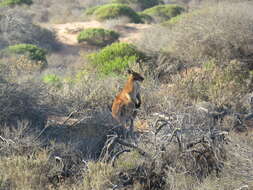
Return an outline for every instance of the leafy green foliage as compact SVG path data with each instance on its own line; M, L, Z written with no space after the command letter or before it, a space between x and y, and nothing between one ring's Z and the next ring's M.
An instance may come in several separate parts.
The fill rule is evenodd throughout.
M32 60L40 61L45 62L47 62L46 57L46 51L43 49L31 44L16 44L18 45L9 46L7 50L8 51L11 53L20 54L28 54L29 58Z
M118 39L119 38L119 34L116 32L111 30L107 30L100 28L89 28L91 29L87 29L80 32L77 38L79 43L83 42L87 42L88 44L100 46L104 46L112 43Z
M149 15L155 19L158 22L164 21L176 16L180 14L184 11L184 8L181 6L173 4L168 4L166 5L158 5L154 7L144 10L142 13Z
M142 22L141 19L137 13L132 9L128 6L124 4L108 4L99 7L94 10L93 10L89 12L93 12L93 14L97 20L101 20L102 21L108 19L113 19L121 17L126 17L130 19L130 22L136 23L140 23Z
M159 4L164 3L160 0L112 0L112 3L128 4L134 4L138 5L141 9L145 9L150 8Z
M130 64L142 59L146 56L145 55L137 50L136 47L130 44L124 43L113 43L113 44L104 48L97 53L93 53L87 56L88 59L91 64L96 67L97 70L102 74L109 75L107 74L119 73L123 72L126 68L130 66Z
M31 0L2 0L4 1L0 2L0 7L7 6L19 5L24 4L30 5L34 2Z
M176 24L182 20L182 19L186 17L187 14L181 14L179 15L178 15L174 17L173 17L170 19L162 23L163 26L171 26Z
M149 15L141 12L139 13L138 13L143 23L145 23L149 24L153 22L153 18Z
M44 83L51 85L55 87L61 88L60 87L62 86L62 82L60 77L54 74L47 74L49 75L45 75L42 80Z
M178 16L173 17L166 21L162 23L164 26L168 26L173 25L180 23L180 22L186 20L184 19L189 19L195 17L193 16L198 16L200 14L204 14L210 10L210 8L202 8L202 9L191 11L193 12L189 12L177 15Z
M101 7L102 6L95 6L93 7L88 8L85 10L85 14L88 15L92 15L97 9Z

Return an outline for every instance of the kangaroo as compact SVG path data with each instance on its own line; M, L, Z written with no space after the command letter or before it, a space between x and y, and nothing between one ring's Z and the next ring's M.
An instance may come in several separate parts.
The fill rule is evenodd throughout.
M128 78L122 91L117 94L113 102L112 109L112 114L113 118L114 118L126 128L128 129L127 124L130 120L130 134L133 135L133 121L137 114L136 109L140 107L142 102L141 101L140 90L140 86L139 82L142 82L144 79L140 74L131 70L128 70Z

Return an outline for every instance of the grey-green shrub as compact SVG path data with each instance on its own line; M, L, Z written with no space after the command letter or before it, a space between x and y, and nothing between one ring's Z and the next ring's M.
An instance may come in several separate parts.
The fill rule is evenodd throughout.
M0 7L9 6L18 5L25 4L30 5L34 2L31 0L2 0L4 1L0 2Z
M88 44L100 46L104 46L112 43L117 40L118 40L119 36L120 35L116 32L111 30L107 30L102 28L89 28L91 29L86 29L80 32L77 38L79 43L83 42L87 42Z
M158 5L151 8L147 9L142 12L144 14L146 14L150 16L157 22L161 22L167 20L176 16L180 14L184 11L184 8L181 6L173 4L168 4L166 5Z
M225 65L221 67L217 61L213 60L209 60L196 70L189 69L183 77L175 79L173 88L171 92L175 92L176 97L183 101L208 101L218 106L227 106L236 108L237 105L240 101L250 90L248 87L248 80L250 77L250 72L246 69L242 63L236 60L231 61Z
M90 11L94 13L92 14L95 18L96 19L101 21L109 19L113 19L121 17L125 17L129 18L130 22L136 23L140 23L142 22L140 16L132 9L128 6L124 4L108 4L100 6L99 7L92 11Z
M7 73L6 74L14 77L15 79L14 75L18 77L21 73L31 73L35 71L40 71L44 69L47 65L46 52L45 50L41 48L31 44L15 44L17 45L10 46L1 52L3 60L3 65L5 68Z
M249 3L223 3L216 6L205 8L189 15L183 16L176 21L171 30L168 29L169 34L166 39L167 45L163 49L167 52L190 64L194 64L201 63L207 60L214 59L218 60L222 63L228 60L240 58L245 58L249 55L251 50L249 48L252 40L253 32L252 25L253 27L253 6Z
M127 68L128 68L131 63L134 63L140 60L145 58L145 56L142 52L138 51L134 45L126 43L113 43L113 44L102 49L99 52L90 54L87 58L88 58L89 62L102 74L108 75L109 74L118 73L122 73Z
M8 52L18 54L28 54L29 58L32 60L40 61L45 62L47 62L46 57L46 51L43 49L37 46L30 44L16 44L18 45L9 46L7 50Z
M85 10L85 14L91 16L89 15L93 15L93 14L97 9L101 7L100 5L96 6L95 6L88 8Z
M164 2L161 0L112 0L112 3L114 3L127 4L131 6L131 5L135 5L136 6L142 10L155 6L159 4L161 4Z

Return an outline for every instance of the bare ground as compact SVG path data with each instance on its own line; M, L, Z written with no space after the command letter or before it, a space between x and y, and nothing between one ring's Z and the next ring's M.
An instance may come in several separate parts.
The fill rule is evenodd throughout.
M100 22L96 21L88 21L84 22L74 22L62 24L42 24L42 26L51 30L55 32L56 34L57 39L63 44L73 46L79 46L77 41L77 37L79 32L84 29L89 28L101 27L106 28L106 25ZM152 26L153 25L147 24L139 24L128 23L128 24L120 25L116 25L113 29L120 33L120 36L119 41L132 43L139 39L144 31Z

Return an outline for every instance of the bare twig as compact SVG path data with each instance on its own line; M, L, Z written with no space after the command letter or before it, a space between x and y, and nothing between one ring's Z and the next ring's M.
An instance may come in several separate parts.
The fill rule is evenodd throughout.
M10 139L6 139L1 136L0 135L0 140L5 143L10 144L10 143L14 144L15 142L14 141Z
M45 126L42 131L41 131L37 137L36 137L31 141L35 141L38 140L45 131L45 130L51 126L51 124L50 126L48 120Z
M78 110L74 110L76 111L72 111L68 116L64 122L63 121L62 125L66 124L66 123L73 115L73 114L78 112Z
M72 127L73 127L80 123L86 119L89 119L89 117L85 117L83 118L82 118L75 122L71 125L69 126Z
M7 143L7 140L1 136L0 135L0 140L5 143Z
M110 151L118 138L118 136L116 135L111 135L110 138L108 138L100 154L100 159L104 161L108 161L109 157L109 155Z
M120 151L115 154L112 159L111 162L112 167L116 166L115 165L115 162L118 157L122 154L126 152L130 152L130 150L129 149L125 149L125 150Z
M161 120L157 120L155 124L155 126L158 126L159 121L160 122L165 122L158 127L156 127L156 130L155 135L156 135L160 132L162 128L168 124L169 124L171 123L165 120L159 119Z
M200 140L193 142L189 143L186 145L186 149L188 149L198 144L203 143L208 143L208 140L207 142L203 136Z
M136 146L132 144L126 142L118 138L116 141L118 143L124 146L129 147L135 149L139 152L139 154L143 156L151 159L151 157L148 153Z
M170 140L171 143L173 139L174 136L175 138L176 136L179 147L179 151L182 151L182 143L180 138L178 134L179 130L180 131L182 130L179 128L177 128L173 131L172 136Z

